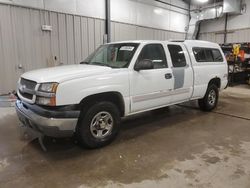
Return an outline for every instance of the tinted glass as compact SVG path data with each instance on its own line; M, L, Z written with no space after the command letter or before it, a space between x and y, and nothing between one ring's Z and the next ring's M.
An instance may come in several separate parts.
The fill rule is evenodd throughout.
M164 49L162 45L160 44L149 44L145 46L144 46L138 58L138 62L147 59L152 61L154 65L154 69L166 68L168 67L167 63Z
M206 57L205 50L202 48L195 48L193 49L194 55L195 57L197 62L206 62Z
M83 64L97 65L102 66L108 66L114 68L124 68L128 67L139 44L135 43L119 43L115 44L109 44L100 46L99 48L84 61Z
M194 55L196 59L197 62L223 62L223 58L219 50L217 49L201 48L193 48Z
M212 50L210 49L205 49L206 58L206 62L213 62L213 57Z
M223 58L220 51L217 49L213 49L212 52L214 61L217 62L223 62Z
M174 67L185 67L186 65L186 60L184 52L181 46L177 45L168 45L169 50L172 61Z

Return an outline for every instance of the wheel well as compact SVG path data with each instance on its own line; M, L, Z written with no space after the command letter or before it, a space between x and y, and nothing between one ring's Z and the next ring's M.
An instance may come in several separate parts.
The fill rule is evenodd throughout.
M212 79L211 79L208 85L214 84L215 85L219 88L221 87L221 82L220 78L214 78Z
M88 96L81 101L80 104L80 108L83 109L83 107L87 107L91 105L94 103L102 101L107 101L111 102L117 106L119 110L121 116L124 116L125 110L125 106L124 102L123 97L119 92L104 92L106 93L101 93Z

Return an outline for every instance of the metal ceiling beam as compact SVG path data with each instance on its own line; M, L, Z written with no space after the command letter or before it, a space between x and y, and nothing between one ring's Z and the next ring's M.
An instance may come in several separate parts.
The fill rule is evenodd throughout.
M166 1L158 0L154 0L157 2L171 6L177 8L187 11L189 11L189 9L184 8L170 3L164 2Z

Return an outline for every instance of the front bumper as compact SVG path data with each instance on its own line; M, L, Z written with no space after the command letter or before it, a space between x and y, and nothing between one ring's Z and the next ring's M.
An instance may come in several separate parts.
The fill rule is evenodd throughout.
M36 110L32 109L33 105L29 105L19 100L17 100L15 106L17 115L23 126L30 128L44 135L52 137L68 137L73 136L78 120L78 119L80 112L75 110L72 114L72 111L63 111L57 112L56 110L54 111L50 111L36 106Z

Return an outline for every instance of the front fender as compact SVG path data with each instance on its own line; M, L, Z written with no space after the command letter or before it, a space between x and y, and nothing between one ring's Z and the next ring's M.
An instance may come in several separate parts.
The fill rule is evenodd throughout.
M81 100L88 96L101 93L110 92L119 92L124 98L129 97L129 83L128 72L125 70L116 70L118 71L112 74L97 75L89 77L75 79L60 83L57 89L56 99L56 103L58 106L65 105L75 104L79 104Z

